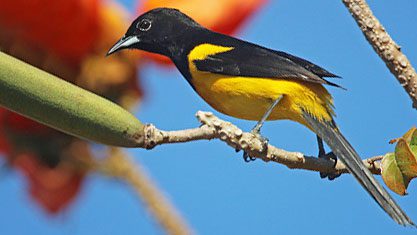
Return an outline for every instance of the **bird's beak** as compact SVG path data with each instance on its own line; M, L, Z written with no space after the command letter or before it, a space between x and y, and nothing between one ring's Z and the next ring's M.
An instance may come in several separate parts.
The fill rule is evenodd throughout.
M139 42L140 40L136 37L138 36L124 36L108 51L106 56L108 56L122 49L127 48L132 45Z

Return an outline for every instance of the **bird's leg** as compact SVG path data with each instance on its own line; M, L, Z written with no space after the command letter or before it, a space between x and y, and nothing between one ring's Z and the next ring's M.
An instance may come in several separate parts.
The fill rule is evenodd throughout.
M272 111L276 106L282 98L283 97L282 95L278 97L271 105L262 117L253 128L252 127L251 133L256 134L260 134L260 132L261 128L266 120L270 115Z
M266 148L268 144L269 140L266 138L260 135L260 131L263 125L266 120L270 115L272 111L280 101L281 100L283 96L281 94L271 105L254 127L252 128L251 133L257 136L257 138L259 138L265 147ZM252 157L247 154L247 152L244 152L243 154L243 158L245 162L248 162L253 161L257 158Z
M334 166L332 167L335 167L337 163L337 158L332 151L326 154L325 151L322 138L317 135L318 148L319 148L318 158L323 158L327 160L332 159L334 160ZM328 178L329 180L333 180L341 175L342 174L326 173L320 172L320 177L323 178Z

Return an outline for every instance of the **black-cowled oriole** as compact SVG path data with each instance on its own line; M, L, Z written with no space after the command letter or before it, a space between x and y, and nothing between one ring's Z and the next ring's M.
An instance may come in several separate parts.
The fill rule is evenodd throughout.
M338 86L322 77L338 77L318 66L304 59L282 52L269 49L225 35L211 31L203 27L186 15L175 9L163 8L158 8L145 13L137 18L132 24L125 35L109 50L108 55L123 49L138 49L160 54L170 58L195 91L209 104L219 112L238 118L259 121L252 131L258 134L264 120L290 119L304 125L316 133L318 137L321 155L324 154L321 138L329 145L335 155L340 159L359 182L384 210L398 223L402 225L413 225L413 223L388 193L376 180L364 165L356 152L339 131L333 120L332 97L323 85Z

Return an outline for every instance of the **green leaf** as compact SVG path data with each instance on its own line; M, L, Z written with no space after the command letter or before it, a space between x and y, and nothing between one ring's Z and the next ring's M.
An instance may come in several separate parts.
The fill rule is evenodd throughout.
M415 127L414 127L410 130L413 130L412 134L409 141L406 141L410 143L410 146L416 146L417 144L417 131Z
M382 170L381 175L385 183L390 189L396 193L401 195L405 195L406 193L406 187L404 181L404 179L399 168L398 167L396 162L394 153L387 153L389 154L385 155L381 162L381 166Z
M417 151L417 146L413 144L412 148L408 145L405 138L399 138L395 149L395 153L390 153L385 155L381 163L382 172L381 173L383 179L387 186L393 191L401 195L405 195L407 194L406 190L408 186L410 181L417 176L417 161L415 156L413 152ZM414 136L413 132L405 137L409 137Z
M404 139L400 139L397 144L395 150L395 157L397 164L401 171L403 175L411 180L413 178L417 176L417 164L416 159L410 148L407 143Z

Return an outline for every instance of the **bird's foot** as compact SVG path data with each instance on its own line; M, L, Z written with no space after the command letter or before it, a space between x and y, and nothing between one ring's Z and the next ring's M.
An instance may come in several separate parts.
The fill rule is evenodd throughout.
M263 137L260 133L260 128L256 128L255 126L255 128L251 130L251 134L255 135L257 139L259 139L261 141L263 149L267 149L269 141L269 139L265 137ZM244 150L243 157L243 158L245 162L250 162L256 160L256 158L251 156L245 151Z
M249 162L257 160L255 159L257 158L250 156L245 150L243 153L243 160L248 163Z
M332 167L335 167L337 163L337 159L336 155L332 152L327 153L327 154L323 152L320 152L318 156L318 158L322 158L327 160L331 160L331 158L334 162L334 166ZM320 172L320 177L323 178L328 178L329 180L333 180L340 176L342 174L338 173L328 173Z

